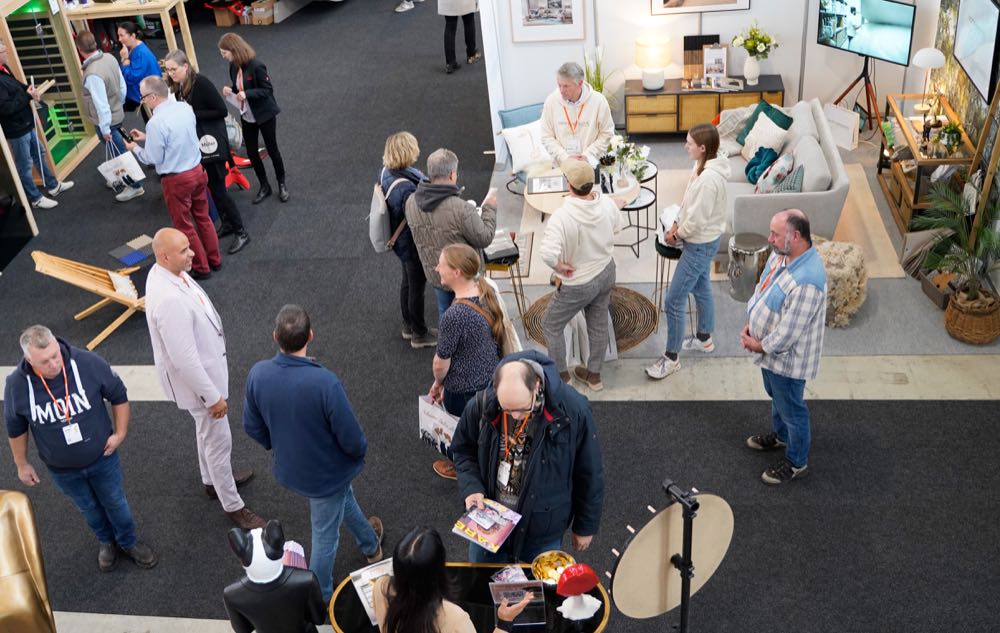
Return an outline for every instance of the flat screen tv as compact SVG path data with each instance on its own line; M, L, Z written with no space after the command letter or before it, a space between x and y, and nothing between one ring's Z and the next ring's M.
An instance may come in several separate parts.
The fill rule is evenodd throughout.
M905 66L909 64L915 14L915 6L898 0L820 0L817 43L827 46Z
M959 9L954 48L954 56L979 92L987 101L991 101L998 78L998 60L996 54L998 47L998 21L1000 21L1000 10L994 0L963 0Z

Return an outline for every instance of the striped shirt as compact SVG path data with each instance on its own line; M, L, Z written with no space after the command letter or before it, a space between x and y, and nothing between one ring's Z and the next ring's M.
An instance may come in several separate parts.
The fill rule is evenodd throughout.
M815 378L818 372L824 336L826 308L826 276L822 261L813 247L787 265L784 257L772 252L754 294L748 304L748 318L750 335L760 341L764 350L764 354L754 354L754 364L785 377L806 380Z

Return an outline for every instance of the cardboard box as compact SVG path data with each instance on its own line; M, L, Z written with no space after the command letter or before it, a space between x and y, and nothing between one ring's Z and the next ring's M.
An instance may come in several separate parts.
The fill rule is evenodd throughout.
M215 21L217 27L227 28L235 25L238 21L237 16L232 11L216 9L213 10Z
M251 4L251 13L253 25L270 25L274 23L274 8L275 0L257 0Z
M920 276L922 290L932 301L938 307L942 310L946 309L951 296L954 290L953 282L955 278L955 274L944 274L937 271L921 271Z

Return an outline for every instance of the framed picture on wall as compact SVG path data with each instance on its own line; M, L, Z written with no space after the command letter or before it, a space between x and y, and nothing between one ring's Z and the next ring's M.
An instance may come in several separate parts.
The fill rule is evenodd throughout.
M739 10L748 10L750 6L750 0L651 0L651 9L652 15L663 15L683 13L694 13Z
M513 42L531 42L565 40L581 40L585 38L584 21L584 0L508 0L511 13L512 37Z

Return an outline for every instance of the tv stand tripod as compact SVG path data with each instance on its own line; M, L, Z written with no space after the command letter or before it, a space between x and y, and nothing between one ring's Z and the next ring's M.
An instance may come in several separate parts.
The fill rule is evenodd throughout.
M880 121L881 117L879 112L875 87L871 80L869 68L871 58L867 56L863 56L864 60L862 71L859 75L848 87L833 103L839 104L854 88L859 82L864 81L864 90L866 94L866 103L867 125L870 130L874 128L876 121Z

